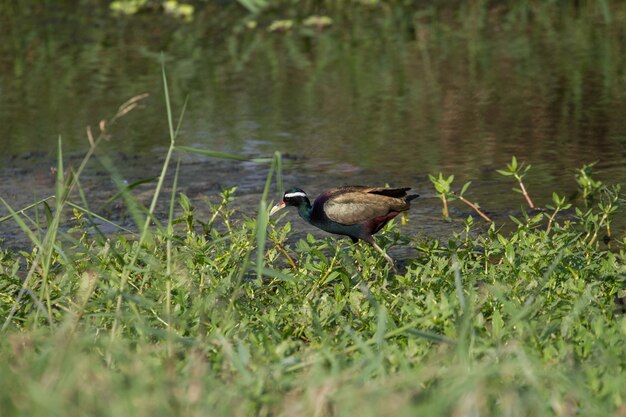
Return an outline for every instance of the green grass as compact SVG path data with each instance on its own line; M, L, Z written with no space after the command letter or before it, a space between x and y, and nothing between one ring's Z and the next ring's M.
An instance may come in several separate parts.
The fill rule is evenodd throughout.
M82 170L96 151L100 138L92 138L83 164L75 171L65 171L60 141L55 204L42 200L45 216L10 207L11 217L33 241L32 252L0 252L0 415L55 416L203 416L207 415L318 416L359 415L625 416L626 317L616 311L615 296L623 296L626 267L625 237L613 236L610 251L600 242L623 200L619 188L591 187L578 211L568 210L557 194L554 209L519 217L512 233L501 233L495 224L481 233L471 217L449 241L421 240L402 235L393 222L378 238L382 246L406 245L413 255L402 274L394 275L381 255L365 245L354 246L334 238L291 241L291 224L267 218L267 198L274 177L281 181L280 154L266 161L267 181L257 217L235 220L236 190L225 190L207 218L197 219L191 201L177 190L178 163L172 185L164 182L177 152L196 151L176 146L177 127L166 93L171 144L149 208L142 207L122 185L120 195L130 203L138 232L113 239L98 233L79 181ZM170 209L166 220L153 217L158 198L169 198ZM109 124L127 113L136 100L124 104ZM72 229L61 227L69 211Z

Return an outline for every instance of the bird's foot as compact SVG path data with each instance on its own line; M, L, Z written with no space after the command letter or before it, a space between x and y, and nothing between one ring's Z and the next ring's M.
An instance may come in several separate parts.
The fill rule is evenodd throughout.
M389 263L392 271L397 274L399 272L395 264L393 259L379 246L374 242L372 244L374 248L382 254Z

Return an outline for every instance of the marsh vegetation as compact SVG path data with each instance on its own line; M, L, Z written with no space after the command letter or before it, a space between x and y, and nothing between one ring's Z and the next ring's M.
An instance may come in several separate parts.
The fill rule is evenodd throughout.
M95 20L118 23L88 32L92 39L69 46L63 33L53 34L33 25L34 36L23 38L16 22L40 19L38 9L2 3L2 30L14 41L1 43L0 69L13 83L0 113L3 128L16 142L4 151L1 227L23 237L18 246L4 239L0 254L0 414L38 416L360 415L626 416L626 357L624 193L624 62L622 57L626 7L608 2L517 2L497 7L487 2L450 2L442 6L369 2L339 6L332 2L289 6L246 1L246 11L197 1L192 18L164 16L166 26L148 24L161 10L111 17L107 1L87 19L70 18L64 28L84 28ZM396 185L415 184L421 196L408 218L395 218L376 238L383 249L401 254L398 274L373 248L309 231L291 217L268 218L268 209L289 181L311 189L357 178ZM43 151L39 148L51 125L61 130ZM23 178L35 181L6 187L18 167ZM62 69L66 78L50 81L42 74ZM205 179L200 173L214 170L232 174ZM210 27L202 24L211 12L218 17ZM77 1L72 4L80 12L92 3ZM45 180L32 180L38 169L46 173ZM213 183L202 188L189 177ZM323 14L328 20L305 20Z

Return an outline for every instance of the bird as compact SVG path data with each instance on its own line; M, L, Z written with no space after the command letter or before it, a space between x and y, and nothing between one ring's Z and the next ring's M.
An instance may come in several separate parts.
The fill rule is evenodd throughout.
M380 231L385 224L402 212L410 209L410 201L420 196L416 194L407 195L409 188L391 188L360 186L342 186L324 191L316 197L312 205L307 195L302 189L293 187L285 191L281 199L270 211L270 216L287 206L297 207L299 216L307 222L316 227L330 233L350 237L355 244L359 239L367 242L380 252L391 265L392 269L397 271L393 259L377 244L372 235Z

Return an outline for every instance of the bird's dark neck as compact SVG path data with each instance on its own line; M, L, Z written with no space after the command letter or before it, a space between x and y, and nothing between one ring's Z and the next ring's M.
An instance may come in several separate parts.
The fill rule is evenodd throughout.
M303 218L306 221L310 223L311 223L312 207L310 202L307 198L298 205L297 210L298 208L298 213L302 219Z

